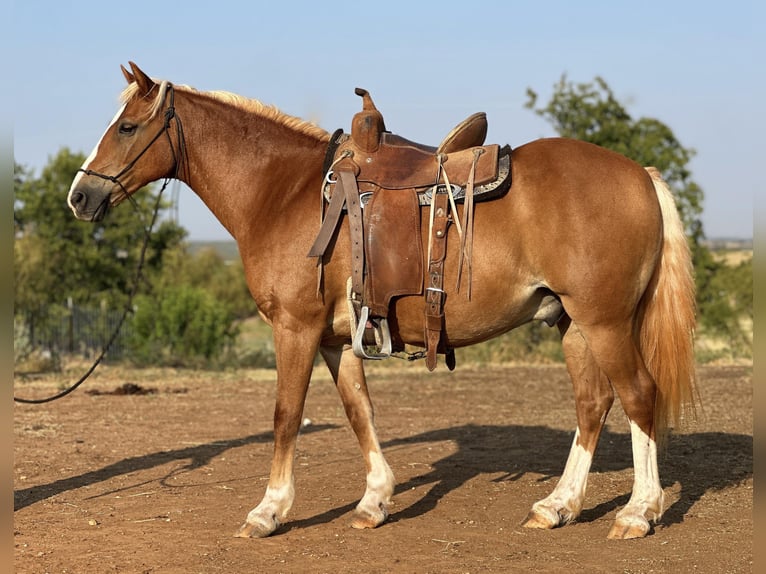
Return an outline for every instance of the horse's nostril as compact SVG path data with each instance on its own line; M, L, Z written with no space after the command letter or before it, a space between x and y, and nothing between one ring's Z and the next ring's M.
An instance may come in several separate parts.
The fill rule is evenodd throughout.
M70 202L72 206L78 206L84 203L86 198L84 193L77 191L73 191L70 197Z

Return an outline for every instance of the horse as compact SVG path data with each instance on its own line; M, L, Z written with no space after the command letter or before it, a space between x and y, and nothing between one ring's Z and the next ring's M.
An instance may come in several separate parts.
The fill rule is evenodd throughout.
M548 530L574 521L582 510L591 461L616 392L629 422L635 478L630 499L617 513L607 537L621 539L645 537L664 512L664 496L658 473L657 453L663 437L694 407L696 394L693 351L695 300L690 251L671 191L657 170L643 167L622 155L588 143L564 138L544 138L514 148L511 158L512 187L501 197L475 205L471 297L455 292L458 243L448 240L445 266L444 336L454 348L485 341L533 320L551 319L551 303L560 310L553 321L559 331L576 404L574 438L559 481L548 496L534 503L522 525ZM261 315L273 330L277 374L273 456L268 483L261 501L249 512L236 537L267 537L283 523L294 500L294 459L305 399L317 351L328 367L365 461L366 488L350 519L353 528L376 528L387 519L396 481L380 447L362 359L352 351L347 284L352 269L347 216L323 258L321 290L317 285L317 261L306 256L320 226L324 160L331 134L320 127L255 100L220 91L207 92L151 78L132 62L121 69L128 85L120 96L122 105L71 184L66 201L77 218L96 222L139 189L159 179L179 178L197 194L237 242L250 292ZM407 295L392 300L389 319L394 340L424 348L423 296ZM426 242L426 213L421 228Z

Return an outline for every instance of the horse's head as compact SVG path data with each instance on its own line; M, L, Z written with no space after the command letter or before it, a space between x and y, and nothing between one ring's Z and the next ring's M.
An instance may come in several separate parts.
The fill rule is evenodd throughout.
M180 124L173 106L174 93L172 85L167 82L156 83L130 61L131 72L120 66L128 84L121 98L123 104L100 140L75 177L68 195L68 204L78 219L97 221L102 219L110 207L119 203L150 182L175 175L179 159L170 132L176 130L176 142L180 133Z

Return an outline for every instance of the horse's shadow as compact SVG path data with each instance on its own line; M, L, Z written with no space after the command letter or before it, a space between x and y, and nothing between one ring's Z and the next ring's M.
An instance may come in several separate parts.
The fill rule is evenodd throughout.
M36 503L65 492L105 481L123 475L153 468L177 461L189 461L174 473L190 471L206 466L214 459L231 449L252 444L268 444L273 442L273 432L269 431L239 438L212 442L178 449L168 450L127 458L99 469L78 475L60 479L47 484L40 485L14 491L14 512ZM337 425L317 424L302 430L302 435L337 428Z
M415 476L397 486L397 493L430 484L431 488L419 499L391 516L390 521L394 522L426 514L445 496L479 475L500 474L493 481L515 481L530 473L545 481L560 476L572 439L572 433L541 426L493 425L475 425L471 424L434 430L408 437L389 440L382 445L392 459L404 447L411 459L419 447L426 448L430 444L450 442L453 446L452 453L434 462L428 472ZM662 522L667 525L682 522L689 509L707 492L738 484L753 475L753 438L749 435L709 432L673 436L660 460L660 471L664 487L680 484L680 497L666 510ZM19 510L50 497L126 474L161 466L175 461L189 460L182 470L190 471L206 465L229 449L254 444L272 443L272 431L254 435L132 457L93 471L28 488L14 491L14 511ZM614 433L605 428L592 468L592 472L616 472L632 467L630 434ZM350 503L308 518L288 522L279 530L284 531L330 521L351 511L356 503ZM583 510L579 521L593 521L625 504L630 496L628 492ZM303 435L337 428L337 425L313 425L303 430Z
M434 462L429 471L397 485L396 494L431 483L431 488L416 502L391 515L389 521L394 522L426 514L445 496L479 475L500 474L493 481L516 481L529 473L539 476L540 481L559 478L573 438L573 433L540 426L464 425L430 431L409 437L390 440L382 444L384 450L408 447L409 457L413 458L413 447L451 441L455 448L453 453ZM712 432L670 436L666 451L660 457L659 466L664 488L680 484L679 498L664 512L662 523L666 525L680 523L693 505L707 492L738 484L753 475L753 436ZM605 428L590 472L615 472L632 468L631 439L628 433L614 433ZM630 491L591 507L585 507L578 520L584 522L594 521L626 504L630 496ZM282 528L286 530L308 526L337 518L354 509L355 502L306 519L290 522Z

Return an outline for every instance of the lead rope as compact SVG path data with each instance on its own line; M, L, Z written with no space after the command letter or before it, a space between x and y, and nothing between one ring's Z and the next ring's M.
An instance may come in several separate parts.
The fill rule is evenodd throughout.
M145 235L132 287L122 315L116 327L95 361L80 379L69 387L57 394L43 399L27 399L14 396L14 402L28 404L40 404L50 402L62 398L75 390L93 373L115 341L129 313L132 309L132 303L140 285L145 257L152 231L158 216L162 194L166 188L171 178L166 178L157 197L152 218L148 227L145 227ZM127 196L136 209L140 209L132 196Z

